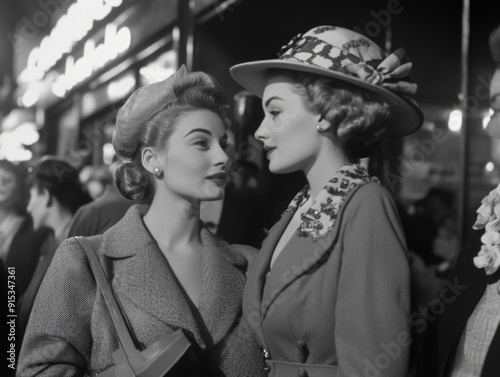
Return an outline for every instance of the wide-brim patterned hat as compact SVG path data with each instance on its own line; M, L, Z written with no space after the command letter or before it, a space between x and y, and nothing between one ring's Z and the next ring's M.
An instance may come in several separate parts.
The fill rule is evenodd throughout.
M410 134L418 130L423 125L423 113L412 97L416 93L417 85L409 81L409 74L413 64L406 58L406 51L400 49L387 56L379 46L369 39L358 33L344 28L332 26L319 26L295 37L285 46L281 50L278 59L255 61L239 64L231 67L230 72L233 78L246 89L261 98L268 78L266 72L271 69L280 69L311 73L343 81L372 92L382 97L390 105L390 113L383 126L387 129L386 137L394 137Z

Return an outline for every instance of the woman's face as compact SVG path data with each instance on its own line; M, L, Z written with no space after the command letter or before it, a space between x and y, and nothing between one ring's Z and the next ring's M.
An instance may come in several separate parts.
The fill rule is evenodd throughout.
M9 207L12 203L16 194L17 182L15 174L7 170L0 168L0 207Z
M261 124L255 133L255 137L262 142L267 153L270 171L274 173L287 173L301 170L305 170L313 164L319 152L321 137L316 128L320 116L311 112L306 108L303 98L297 93L292 80L281 75L268 80L262 98L265 116Z
M47 225L48 211L47 203L49 198L47 190L42 190L40 193L38 189L35 185L30 189L30 199L27 208L27 210L30 214L33 220L33 226L34 230L38 230L41 227Z
M163 179L159 181L159 185L163 185L168 191L191 201L209 201L223 198L228 176L224 169L229 159L225 151L227 140L226 130L223 122L219 115L208 110L194 110L181 117L177 122L165 148L160 157L163 173Z

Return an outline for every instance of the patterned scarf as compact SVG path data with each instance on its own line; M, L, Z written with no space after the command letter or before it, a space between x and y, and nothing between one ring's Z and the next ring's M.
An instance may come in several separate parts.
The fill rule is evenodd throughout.
M380 183L377 178L369 176L365 168L355 164L348 164L343 167L330 179L326 185L318 195L315 201L309 209L301 215L301 222L297 232L298 237L310 237L315 240L327 234L334 226L339 213L345 202L345 199L352 190L358 186L366 183L373 182ZM310 188L307 184L294 198L285 212L290 212L295 213L299 206L307 201L310 195Z

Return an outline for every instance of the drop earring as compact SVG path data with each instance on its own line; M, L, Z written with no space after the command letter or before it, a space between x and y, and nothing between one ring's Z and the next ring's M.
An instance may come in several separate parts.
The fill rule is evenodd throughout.
M324 132L329 130L331 126L328 121L326 125L322 124L324 120L324 117L321 115L319 119L319 123L320 122L317 126L318 133L319 132Z

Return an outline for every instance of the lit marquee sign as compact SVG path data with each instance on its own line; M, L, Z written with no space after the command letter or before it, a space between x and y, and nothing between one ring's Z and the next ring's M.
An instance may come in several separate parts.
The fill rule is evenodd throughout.
M50 34L43 38L39 46L34 48L30 53L26 67L19 76L19 81L28 84L37 81L42 80L61 58L65 54L70 53L74 45L85 38L92 28L95 21L103 20L115 8L121 5L124 0L78 0L69 7L67 13L60 18ZM65 72L56 77L52 85L52 91L58 96L64 96L66 92L87 78L94 72L129 48L131 41L131 33L128 27L117 28L115 24L106 25L104 41L96 46L94 40L89 40L85 43L83 56L76 60L73 56L67 56L65 64Z
M105 37L103 43L96 46L94 41L90 40L85 43L83 56L75 61L74 56L67 56L65 67L65 72L57 77L55 81L52 85L52 90L55 95L62 97L72 88L79 83L90 77L92 73L101 68L107 63L115 59L121 53L125 51L130 47L131 41L131 33L129 27L123 27L118 30L116 25L112 24L107 24L105 31Z

